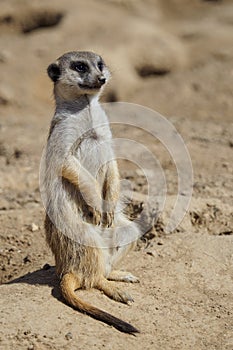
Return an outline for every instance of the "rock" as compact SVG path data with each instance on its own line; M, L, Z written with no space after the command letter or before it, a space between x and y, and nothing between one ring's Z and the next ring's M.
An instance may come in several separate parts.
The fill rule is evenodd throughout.
M51 268L51 264L50 266L47 262L43 267L43 270L49 270Z
M25 256L23 260L24 264L31 263L32 261L31 257L28 255L26 257Z
M34 223L32 223L30 228L31 232L34 232L39 230L39 227Z
M155 257L157 256L157 253L154 251L148 251L146 252L148 256L149 255Z
M71 340L73 337L72 333L70 332L68 332L65 336L65 337L67 340Z

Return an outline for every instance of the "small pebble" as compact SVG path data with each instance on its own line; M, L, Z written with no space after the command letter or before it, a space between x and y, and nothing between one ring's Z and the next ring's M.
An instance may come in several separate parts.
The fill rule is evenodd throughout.
M28 254L26 257L25 256L23 260L24 264L32 262L31 258Z
M147 251L147 254L154 257L157 255L155 251Z
M67 340L71 340L73 337L71 332L68 332L65 336L65 337Z
M50 266L47 262L43 267L43 270L49 270L51 268L51 264Z
M39 227L34 223L32 223L30 228L32 233L33 232L40 230L39 229Z

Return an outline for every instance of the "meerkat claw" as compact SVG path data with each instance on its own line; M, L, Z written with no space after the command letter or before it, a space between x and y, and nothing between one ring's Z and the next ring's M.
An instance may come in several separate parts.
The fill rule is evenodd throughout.
M104 212L103 221L103 226L108 228L113 227L114 219L114 213L112 212L106 212L105 214Z

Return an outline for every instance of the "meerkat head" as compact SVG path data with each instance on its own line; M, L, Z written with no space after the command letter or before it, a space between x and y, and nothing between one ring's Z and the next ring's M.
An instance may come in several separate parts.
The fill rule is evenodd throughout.
M91 52L78 51L76 52L70 52L65 54L59 58L53 63L48 66L47 71L49 76L54 83L54 90L56 95L66 100L72 100L77 98L81 95L94 95L99 94L105 84L106 84L110 77L110 73L101 56Z

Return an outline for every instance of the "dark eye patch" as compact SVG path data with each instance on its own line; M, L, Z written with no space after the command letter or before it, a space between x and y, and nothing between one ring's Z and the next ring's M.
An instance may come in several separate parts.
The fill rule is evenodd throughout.
M102 71L104 66L103 62L101 61L99 61L97 65L98 65L99 70Z
M73 70L74 70L80 73L84 73L89 71L89 68L87 64L81 61L74 61L76 62L71 62L70 68Z

